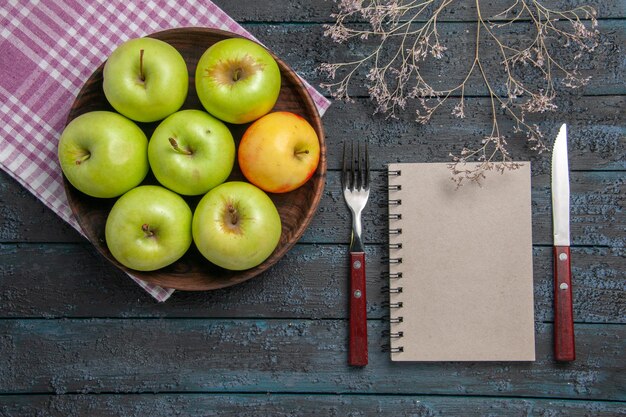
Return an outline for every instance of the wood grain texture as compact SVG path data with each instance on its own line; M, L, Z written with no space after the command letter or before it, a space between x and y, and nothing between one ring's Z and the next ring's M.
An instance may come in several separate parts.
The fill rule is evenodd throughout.
M322 63L341 63L363 58L377 47L377 41L375 37L341 46L324 35L324 26L320 24L300 24L278 25L255 24L244 26L266 45L271 45L272 50L295 70L315 86L328 80L325 74L320 73L318 66ZM560 97L558 105L564 100L574 100L581 95L626 94L626 62L620 58L623 53L621 47L626 41L626 29L621 20L599 20L600 44L592 54L585 54L574 62L573 54L566 49L554 49L553 54L571 69L577 63L581 75L591 77L589 84L582 89L572 90L561 86L558 90ZM471 65L475 43L476 23L471 22L445 22L437 24L442 43L448 48L441 60L429 59L420 69L420 74L436 88L448 88L458 85L465 77ZM481 61L487 73L492 74L497 81L493 86L499 94L504 91L499 53L495 43L486 40ZM531 26L523 21L500 32L503 42L512 45L519 45L519 37L528 39L531 35ZM355 97L367 97L366 78L368 66L358 70L354 76L351 95ZM474 73L468 81L465 91L466 96L486 96L488 91L478 73ZM529 86L540 87L542 82L537 73L529 72L523 78ZM553 78L558 81L564 77L557 72Z
M397 120L386 119L384 115L373 115L374 106L369 99L358 99L353 103L334 102L329 111L333 116L323 118L328 138L329 169L336 170L341 168L341 141L352 138L371 141L371 166L380 168L391 162L450 162L449 153L460 153L463 147L476 147L491 126L490 122L489 101L485 98L470 98L467 105L475 109L464 119L455 118L451 113L453 102L446 103L427 125L418 125L411 114ZM626 106L626 98L622 95L607 96L587 96L559 101L559 112L541 114L540 118L535 115L532 120L539 124L547 140L551 145L562 122L568 123L568 146L571 170L626 170L626 114L623 110ZM538 155L530 150L522 136L514 136L508 139L510 151L515 160L532 160L534 173L550 173L550 160L546 154ZM513 123L504 117L501 121L501 128L513 132Z
M554 355L556 360L563 362L575 360L575 342L572 289L571 258L570 246L555 246L553 250L554 278Z
M626 376L621 369L626 337L624 326L602 325L577 325L577 361L563 366L555 366L552 350L552 325L542 324L536 326L537 361L528 363L503 362L471 363L392 363L388 354L375 349L386 342L380 333L389 326L381 321L369 321L371 351L367 368L347 368L347 321L325 320L193 320L185 319L153 320L68 319L59 321L39 320L2 320L0 326L0 394L14 394L25 392L50 393L146 392L300 392L465 395L520 396L599 400L603 399L626 400Z
M349 309L349 364L353 366L365 366L368 362L367 304L366 260L366 256L365 252L349 252L349 262L350 287L347 294Z
M481 398L463 396L451 397L396 395L347 395L343 394L305 395L262 393L254 394L179 394L168 393L160 395L144 394L101 394L97 395L81 394L24 396L10 395L0 397L0 415L15 417L30 417L44 414L49 417L58 417L95 415L106 417L167 417L182 415L189 417L226 416L240 417L295 416L301 417L334 416L357 416L370 417L406 415L424 417L443 415L471 417L483 417L487 415L501 416L505 415L518 416L612 417L626 413L626 405L622 402L547 400L536 399L487 397Z
M105 199L90 197L77 190L64 178L65 189L71 209L87 239L108 259L119 268L145 281L161 286L183 290L210 290L234 285L255 277L273 265L298 241L314 215L324 189L326 168L326 149L323 129L317 108L297 75L275 55L281 74L281 88L278 100L272 111L289 111L304 117L314 128L320 143L320 158L317 169L310 180L300 187L288 193L269 195L278 210L282 224L282 233L277 246L271 255L259 265L243 271L226 270L208 262L194 247L181 258L167 267L154 271L134 271L117 262L107 247L104 234L106 219L116 199ZM182 109L203 109L195 90L195 72L200 57L210 46L222 40L238 36L228 32L201 28L182 28L158 32L150 35L175 47L185 60L189 73L189 92ZM82 114L97 110L112 110L102 90L104 66L100 66L85 83L72 106L68 118L68 123ZM228 125L237 145L250 123L241 125ZM245 180L237 164L226 181ZM158 123L138 124L149 138ZM185 198L193 211L200 198ZM149 174L142 184L156 184Z
M164 304L157 303L120 271L112 267L88 244L35 245L0 245L0 318L39 318L91 317L146 318L190 317L207 319L221 317L253 318L257 317L276 318L346 319L348 315L347 245L297 245L274 267L258 278L236 286L210 292L177 292ZM626 267L626 253L624 248L600 248L576 247L571 250L576 261L572 266L575 277L574 312L577 323L605 323L626 324L626 281L622 278ZM552 247L535 247L533 256L535 318L537 322L553 321L553 298ZM368 267L368 318L381 319L389 313L384 305L388 297L379 290L388 282L383 278L388 269L380 260L388 253L383 245L367 245Z
M330 15L338 10L337 1L303 0L288 1L282 4L278 11L273 0L259 0L252 2L233 2L229 0L217 0L213 2L218 5L238 22L245 24L249 22L253 24L261 22L290 23L332 22ZM609 2L594 0L583 3L595 6L599 18L615 18L624 17L626 6L626 1L618 0ZM475 6L473 2L455 4L444 12L441 19L442 22L475 20L476 16ZM480 7L486 18L498 13L504 9L503 5L496 1L482 2ZM571 0L559 1L551 0L544 2L547 6L558 5L561 9L577 7L581 5L581 0Z

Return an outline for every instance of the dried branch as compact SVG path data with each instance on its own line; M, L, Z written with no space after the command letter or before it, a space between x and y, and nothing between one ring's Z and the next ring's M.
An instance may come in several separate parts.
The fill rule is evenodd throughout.
M557 91L555 73L560 72L566 87L578 88L587 84L590 78L581 76L577 68L577 62L583 54L592 52L598 44L596 13L592 7L581 6L566 10L557 10L546 7L537 0L516 0L508 8L488 19L484 17L479 0L475 0L476 21L473 57L461 82L449 88L437 88L422 77L421 66L429 59L441 59L447 50L438 30L438 21L445 9L451 6L452 0L383 1L379 0L337 0L339 11L331 16L336 20L334 24L325 26L324 35L341 44L375 39L374 48L362 58L347 62L322 64L319 69L328 75L329 82L322 84L334 98L351 102L350 89L357 74L366 74L368 93L376 104L375 113L382 113L396 119L411 100L418 104L414 120L424 125L448 99L459 100L451 111L454 116L464 119L467 109L465 91L469 78L478 74L488 93L492 118L491 131L475 149L464 148L459 155L450 154L452 161L450 165L456 181L461 184L464 179L479 181L487 169L516 169L519 165L513 161L507 149L506 137L499 127L499 117L505 115L514 121L514 133L523 134L533 150L540 153L546 149L543 134L537 125L527 121L527 114L557 110L555 99ZM531 38L522 46L515 46L505 42L499 31L523 20L527 21L533 30ZM499 64L505 80L501 81L485 63L482 46L492 42ZM542 86L528 86L520 74L529 69L540 75ZM563 62L566 54L559 54L557 58L550 52L557 46L574 50L575 54L569 63ZM463 164L474 159L481 163L477 169L466 169ZM367 26L345 23L355 21L367 21Z

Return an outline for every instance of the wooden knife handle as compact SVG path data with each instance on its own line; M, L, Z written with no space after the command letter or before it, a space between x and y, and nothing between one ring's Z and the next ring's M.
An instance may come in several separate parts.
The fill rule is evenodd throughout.
M368 362L367 320L366 301L366 283L365 256L365 252L350 252L350 288L349 349L349 364L355 366L366 366Z
M573 303L571 281L571 273L570 250L569 246L554 246L554 352L556 361L575 361L575 345L573 315Z

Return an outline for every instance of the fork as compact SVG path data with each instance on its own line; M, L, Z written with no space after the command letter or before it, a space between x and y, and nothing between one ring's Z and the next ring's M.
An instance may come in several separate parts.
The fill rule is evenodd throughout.
M352 232L350 248L350 277L349 364L355 366L364 366L368 363L367 328L365 253L362 238L362 231L361 214L368 200L370 188L370 180L369 159L367 142L362 150L360 142L355 149L354 142L350 143L349 153L345 142L343 152L343 166L341 179L344 198L352 214Z

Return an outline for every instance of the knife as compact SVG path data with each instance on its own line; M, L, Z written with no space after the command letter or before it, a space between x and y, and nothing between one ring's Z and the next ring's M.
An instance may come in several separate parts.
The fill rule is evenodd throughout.
M575 361L575 347L573 317L573 308L571 278L570 245L570 205L569 174L567 144L567 126L563 123L554 143L552 158L551 177L553 220L554 250L554 352L556 361Z

